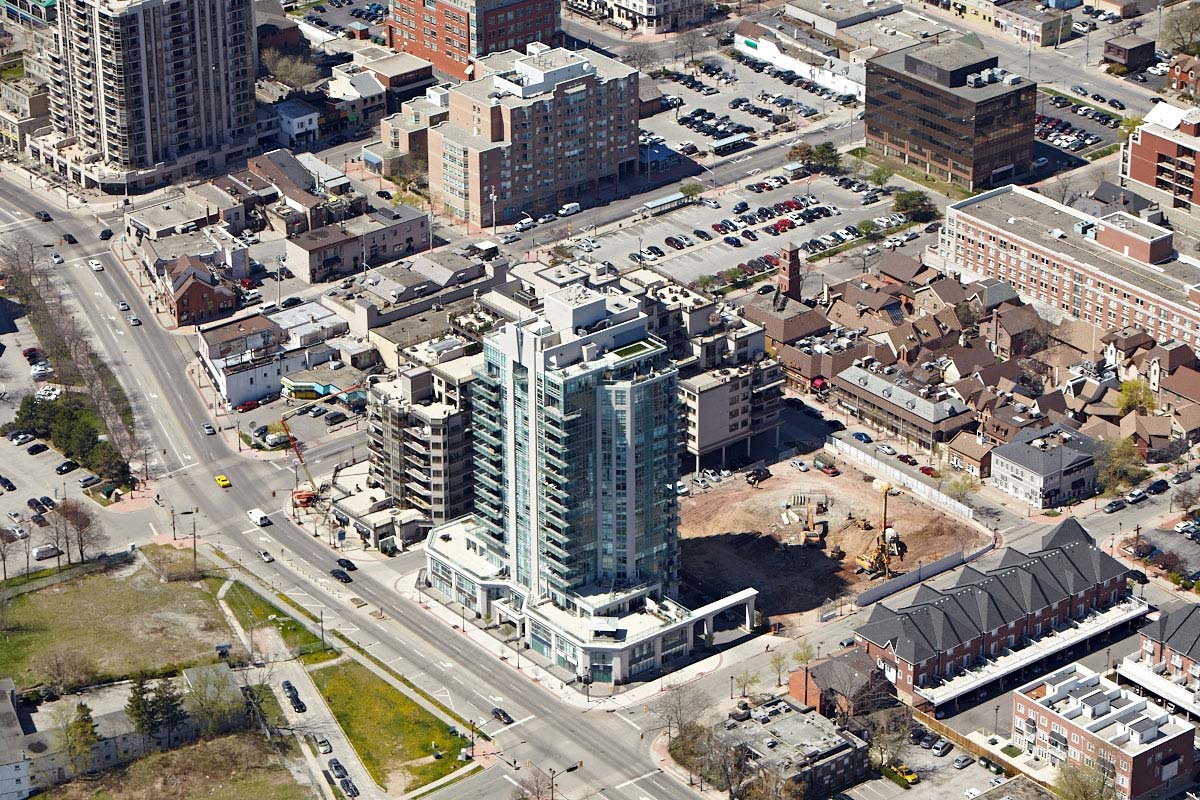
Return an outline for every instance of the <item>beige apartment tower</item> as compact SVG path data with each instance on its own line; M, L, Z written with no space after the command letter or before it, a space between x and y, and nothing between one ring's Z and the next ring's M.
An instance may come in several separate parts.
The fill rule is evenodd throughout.
M571 51L532 43L525 54L509 49L475 61L477 79L450 88L440 100L446 104L449 118L428 129L428 163L430 188L448 214L482 228L493 224L493 210L498 224L514 224L524 216L556 211L563 203L585 201L602 183L635 174L638 157L638 70L589 50Z
M29 154L74 183L112 193L134 192L220 168L229 160L246 156L256 140L254 86L256 51L253 0L59 0L56 52L48 58L57 77L51 84L50 127L30 139Z

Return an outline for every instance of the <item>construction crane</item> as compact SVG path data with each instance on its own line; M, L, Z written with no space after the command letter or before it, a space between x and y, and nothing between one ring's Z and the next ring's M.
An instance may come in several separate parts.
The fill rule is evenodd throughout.
M889 495L893 488L890 483L877 479L872 486L882 494L882 509L880 531L870 548L855 558L855 563L865 571L872 573L883 573L887 578L894 574L890 564L893 556L902 561L907 548L896 529L888 525L887 511Z

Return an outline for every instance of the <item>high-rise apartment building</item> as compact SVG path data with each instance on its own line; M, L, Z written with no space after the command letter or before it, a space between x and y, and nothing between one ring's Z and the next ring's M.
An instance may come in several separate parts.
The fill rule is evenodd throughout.
M61 0L58 5L58 48L52 59L57 78L51 85L51 133L30 140L29 154L73 182L112 193L136 191L222 167L226 161L246 156L256 142L254 84L256 53L254 12L251 0Z
M502 50L523 49L533 42L557 44L560 40L561 15L558 0L440 0L391 0L391 11L386 22L387 45L393 49L411 53L431 62L437 71L452 78L467 79L473 77L471 65L479 58Z
M369 411L368 444L370 455L370 475L400 507L417 509L433 524L441 524L470 512L473 505L473 460L467 388L472 379L472 368L482 361L481 356L463 356L430 365L414 364L403 369L395 380L373 384L368 394ZM432 351L451 340L426 345Z
M429 581L434 589L473 610L517 625L529 647L561 667L595 680L621 681L691 650L699 621L710 631L715 616L731 605L746 604L747 625L752 618L754 589L707 608L699 619L673 599L679 574L678 511L676 492L678 433L677 374L664 343L647 331L647 318L634 297L573 285L547 295L542 312L485 338L483 367L477 371L471 392L475 449L475 513L432 530L426 543Z
M478 79L451 88L441 99L445 101L449 118L428 128L428 179L433 196L439 197L446 213L483 228L492 224L493 214L500 224L517 222L523 215L554 211L563 203L584 200L602 182L634 173L638 157L638 70L590 50L572 51L532 43L525 54L509 50L476 61Z
M864 113L866 143L870 149L916 167L941 180L972 189L1007 181L1030 170L1033 155L1036 84L997 67L998 59L966 39L944 42L923 42L874 57L866 63L866 107Z
M1200 216L1196 210L1200 202L1200 190L1197 186L1196 175L1197 154L1200 150L1200 109L1193 107L1184 108L1163 102L1154 105L1146 115L1143 124L1136 129L1123 146L1121 164L1122 185L1143 196L1158 203L1163 210L1169 213L1173 225L1193 233L1200 231Z

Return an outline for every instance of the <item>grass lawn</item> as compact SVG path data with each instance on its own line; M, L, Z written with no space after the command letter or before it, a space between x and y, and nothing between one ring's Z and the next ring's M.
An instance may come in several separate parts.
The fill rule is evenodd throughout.
M152 564L164 575L171 576L190 572L192 568L193 558L190 547L185 548L163 545L149 545L141 547L141 551L148 561ZM203 570L212 566L211 562L199 554L196 562L199 569ZM179 535L179 541L186 541L190 544L190 527L187 536Z
M938 179L897 159L885 156L862 146L847 153L843 160L843 170L849 170L854 157L861 158L867 165L882 166L920 186L954 200L966 199L977 193Z
M78 782L52 790L39 796L48 800L211 800L309 800L313 795L309 789L296 783L288 769L278 763L270 747L261 735L243 733L185 747L170 752L154 754L122 769L107 773L95 780Z
M94 574L13 598L8 611L10 630L0 635L0 675L12 676L19 687L31 687L46 679L45 671L39 667L39 656L59 645L84 657L100 677L122 677L141 670L153 671L215 661L212 643L230 641L231 631L206 585L181 582L162 583L154 572L144 565L110 574Z
M408 792L453 772L462 764L455 759L465 740L451 735L448 727L402 693L357 662L349 662L311 672L311 677L364 762L373 779L389 789L389 793ZM433 760L430 746L435 741L444 757Z
M268 602L241 583L236 581L228 591L224 599L244 629L257 628L267 624L275 625L287 646L294 651L305 653L321 651L321 639L299 623L291 616L273 604ZM337 656L335 651L329 658Z
M52 575L58 571L57 567L52 566L40 569L35 569L28 573L21 575L14 576L0 582L0 588L17 587L34 580ZM14 560L10 558L11 566L14 570L19 567L23 566L23 558L18 560Z

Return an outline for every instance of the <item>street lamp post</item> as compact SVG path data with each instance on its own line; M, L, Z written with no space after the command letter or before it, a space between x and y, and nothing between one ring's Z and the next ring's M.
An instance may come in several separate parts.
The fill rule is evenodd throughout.
M488 198L491 202L492 234L495 238L497 230L496 209L496 204L497 196L493 188L489 188L489 193Z

